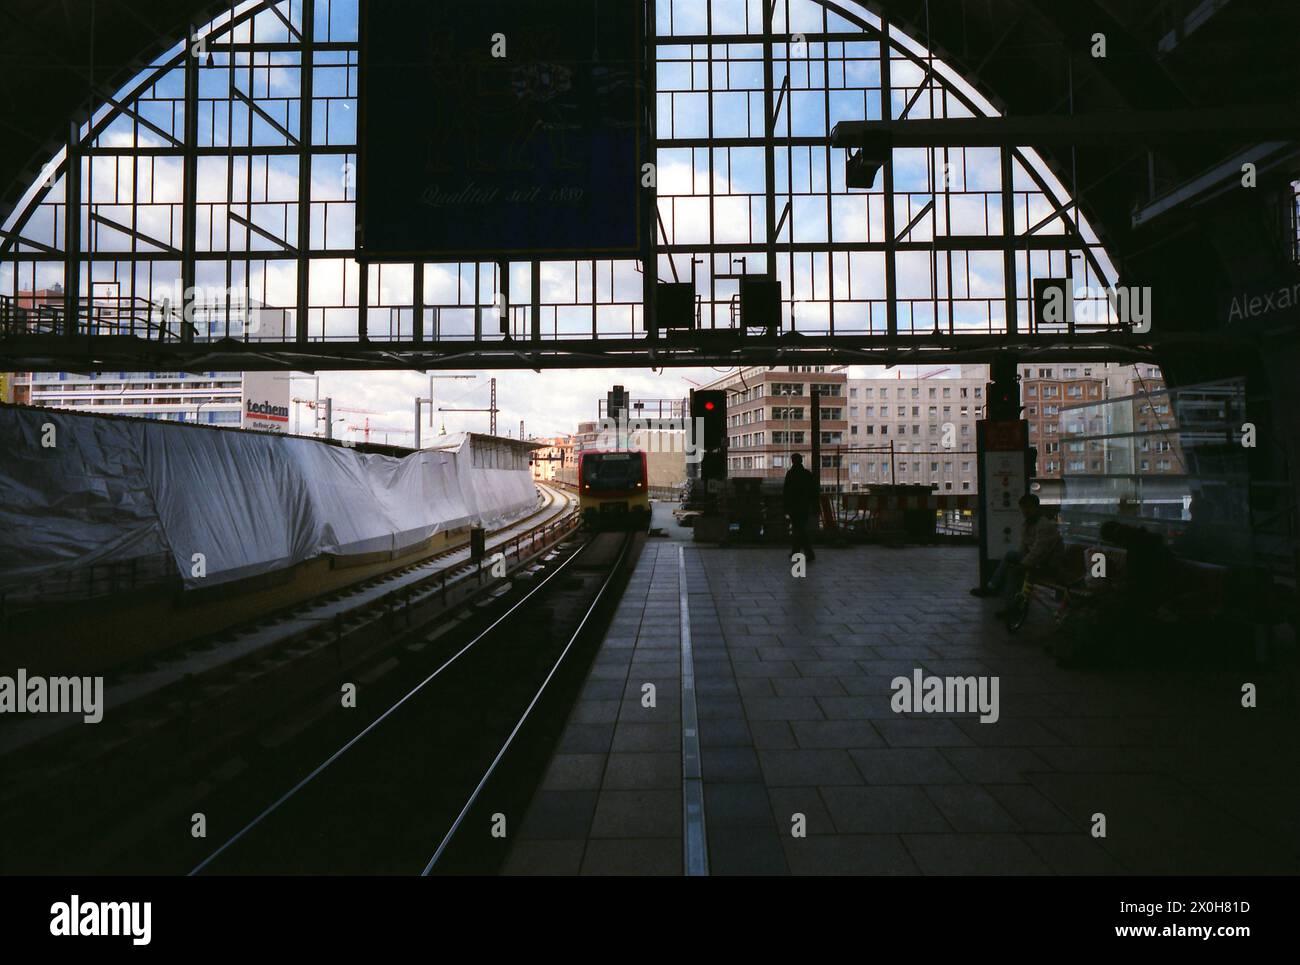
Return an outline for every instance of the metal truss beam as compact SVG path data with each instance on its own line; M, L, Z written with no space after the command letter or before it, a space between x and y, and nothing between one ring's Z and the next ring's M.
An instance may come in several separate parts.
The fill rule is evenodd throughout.
M1294 142L1273 141L1253 145L1201 174L1182 183L1146 204L1135 208L1132 217L1132 226L1136 228L1144 226L1164 216L1180 211L1184 212L1229 190L1234 190L1240 186L1243 164L1253 163L1261 175L1271 172L1281 164L1293 166L1299 149Z
M248 219L231 210L227 213L227 217L248 230L253 232L267 240L282 247L287 252L294 252L298 250L286 241L254 223Z
M841 121L834 126L829 140L832 147L857 148L869 142L897 147L1017 147L1022 145L1111 146L1124 140L1148 145L1228 139L1285 139L1300 136L1300 107L1291 104L1186 110L1122 111L1091 114L1005 116L911 120L901 123L894 121Z
M1155 360L1163 350L1214 343L1222 348L1226 337L1219 333L1206 334L1085 336L1004 334L976 335L743 336L726 329L692 341L633 339L557 340L521 353L518 343L511 340L323 342L278 345L235 341L154 343L130 336L79 336L23 335L0 341L0 369L38 372L135 370L230 371L539 369L544 368L729 366L745 364L902 364L944 362L989 362L1008 351L1025 360Z
M288 129L266 111L251 97L246 93L232 84L230 89L233 96L244 103L247 107L260 117L289 141L294 147L300 143L299 139L292 134Z
M181 254L179 249L136 229L109 218L96 211L91 211L89 217L96 222L137 240L153 246L174 258Z

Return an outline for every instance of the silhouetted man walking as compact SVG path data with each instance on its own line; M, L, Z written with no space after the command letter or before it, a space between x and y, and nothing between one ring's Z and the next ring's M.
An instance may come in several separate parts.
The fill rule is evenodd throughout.
M818 488L814 476L804 467L801 454L792 454L791 467L785 476L783 490L783 507L790 521L792 547L790 556L803 551L806 562L815 559L808 527L818 501Z

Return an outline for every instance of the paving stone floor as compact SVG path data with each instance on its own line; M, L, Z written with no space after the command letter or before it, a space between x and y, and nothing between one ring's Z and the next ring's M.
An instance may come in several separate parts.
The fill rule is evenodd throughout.
M683 868L679 547L684 547L703 771L710 874L922 874L1295 873L1300 870L1300 782L1295 671L1176 666L1159 669L1061 669L1041 647L1042 632L1031 625L1014 638L990 615L996 606L969 596L976 554L970 547L825 549L800 580L780 549L700 547L674 527L667 538L649 540L505 866L507 873L680 874ZM976 714L894 713L890 682L919 668L927 675L998 676L1000 719L982 724ZM1241 685L1249 680L1259 688L1259 708L1241 708ZM1090 834L1097 813L1106 815L1106 837ZM642 705L645 684L655 685L654 707ZM793 833L800 815L807 835Z

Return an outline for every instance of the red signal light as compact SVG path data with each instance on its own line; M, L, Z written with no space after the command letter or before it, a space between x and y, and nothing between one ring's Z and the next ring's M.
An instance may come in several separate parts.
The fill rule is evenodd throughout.
M704 404L704 408L709 411L713 410L715 406L712 401L706 401Z

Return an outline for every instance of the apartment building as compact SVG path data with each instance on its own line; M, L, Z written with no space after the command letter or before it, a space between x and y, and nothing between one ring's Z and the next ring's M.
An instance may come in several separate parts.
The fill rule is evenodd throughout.
M779 477L787 470L790 452L801 452L810 466L811 449L808 394L813 383L823 385L821 470L824 490L852 492L883 484L927 485L939 493L972 494L978 492L975 422L983 418L989 373L985 365L961 365L907 377L900 373L878 378L849 378L844 367L747 368L712 382L706 388L728 390L729 474L736 477ZM1046 499L1058 491L1062 474L1113 472L1120 463L1119 445L1134 449L1125 463L1146 474L1177 471L1176 432L1167 439L1139 435L1172 425L1159 368L1151 365L1071 362L1021 365L1020 391L1031 447L1037 450L1037 480ZM1102 432L1080 414L1072 418L1070 406L1131 397L1133 437L1122 444L1088 437Z
M820 396L821 483L825 491L835 490L837 470L843 472L842 459L835 449L849 445L847 373L843 367L813 366L762 367L750 365L702 387L728 391L728 474L738 478L782 478L789 467L789 457L796 452L803 455L805 465L812 469L811 392L816 389Z
M24 379L33 405L94 413L278 432L288 431L290 396L288 375L275 373L169 372L126 373L122 372L80 373L33 373Z
M1112 398L1128 398L1133 436L1130 441L1132 448L1130 463L1138 475L1173 475L1185 472L1177 423L1159 366L1140 363L1124 367L1112 386Z
M973 493L978 491L975 424L983 415L988 374L986 366L960 366L953 369L940 369L912 378L898 376L869 379L848 379L849 436L840 478L842 491L859 491L873 485L892 484L928 485L941 493Z
M1178 472L1177 435L1161 370L1153 364L1070 363L1022 365L1021 370L1021 393L1031 446L1038 450L1037 479L1058 480L1064 475L1103 475L1127 465L1141 475ZM1090 405L1109 400L1129 400L1122 410L1106 405L1107 418ZM1144 437L1141 433L1159 433L1161 429L1169 429L1168 438Z
M1164 475L1181 472L1182 461L1176 421L1159 367L1148 363L1121 365L1112 363L1092 368L1094 378L1100 378L1102 384L1099 393L1090 387L1085 401L1068 394L1059 414L1050 415L1059 421L1059 447L1051 450L1052 455L1061 452L1059 465L1053 467L1055 474L1100 476L1105 474ZM1096 406L1085 404L1105 400L1109 404Z
M1029 445L1037 451L1036 478L1040 480L1059 480L1068 461L1072 473L1086 471L1090 453L1094 462L1100 459L1100 443L1065 442L1064 435L1078 435L1084 430L1069 432L1062 422L1062 407L1102 401L1107 395L1108 377L1118 374L1113 366L1106 364L1068 363L1064 364L1037 363L1021 365L1020 386L1023 416L1028 423Z
M569 436L556 436L558 437L535 440L543 444L541 448L534 450L530 457L530 462L533 480L541 482L555 482L562 468L573 465L574 459L574 445L573 438Z

